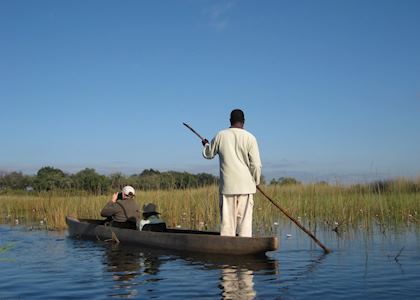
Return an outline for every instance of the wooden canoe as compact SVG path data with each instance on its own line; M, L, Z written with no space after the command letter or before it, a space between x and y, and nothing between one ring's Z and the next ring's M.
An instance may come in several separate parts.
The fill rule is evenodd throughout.
M72 217L66 217L66 221L70 237L83 238L102 240L117 240L123 244L140 245L180 251L187 251L218 254L243 255L255 255L278 249L279 243L277 237L225 237L216 232L197 231L193 230L169 229L164 232L154 232L133 230L101 225L99 220L79 219Z

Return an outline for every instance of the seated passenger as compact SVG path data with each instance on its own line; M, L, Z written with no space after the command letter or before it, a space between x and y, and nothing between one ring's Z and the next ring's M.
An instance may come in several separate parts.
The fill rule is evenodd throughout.
M131 186L125 186L120 193L114 193L111 200L104 207L101 212L101 216L107 218L104 223L116 227L135 229L137 228L137 223L140 217L140 208L138 204L134 201L135 193L135 189Z
M138 228L141 231L166 231L166 226L165 222L161 219L160 220L159 215L160 213L156 211L156 207L154 204L150 203L148 204L143 206L143 219L140 220Z

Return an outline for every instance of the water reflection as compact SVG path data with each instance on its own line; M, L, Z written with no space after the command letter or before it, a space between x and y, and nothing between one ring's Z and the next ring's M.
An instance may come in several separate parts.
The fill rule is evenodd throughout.
M239 256L213 255L193 253L178 252L149 248L128 246L119 244L104 244L104 248L106 270L111 276L113 282L112 291L109 296L120 298L136 298L142 296L153 296L155 292L153 284L162 280L175 282L178 279L174 277L169 278L165 275L160 276L160 272L161 265L171 261L176 261L182 264L191 265L207 271L214 270L220 272L218 277L219 283L217 286L220 291L219 295L224 299L253 299L257 297L257 293L254 287L254 272L262 272L267 275L278 274L278 262L265 256Z
M193 263L200 263L206 269L216 269L220 270L219 286L221 299L253 299L257 297L257 293L254 287L254 273L263 273L266 275L278 275L278 261L269 258L264 255L260 256L239 256L192 254L184 254L182 258Z
M254 278L253 271L247 269L228 267L222 268L221 285L222 292L221 294L223 299L254 299L256 295L256 291L254 289Z
M148 275L154 276L158 274L161 263L159 256L150 251L135 247L123 246L119 244L107 244L104 253L105 255L106 271L110 273L114 282L112 289L112 294L109 296L120 298L131 298L137 296L139 283L138 277ZM159 279L154 279L151 281L159 281Z
M222 299L253 299L257 297L257 293L254 287L254 273L260 272L264 272L264 274L278 275L278 263L276 260L272 260L264 256L257 257L224 257L225 262L215 261L217 262L216 266L221 269L220 283L221 295Z

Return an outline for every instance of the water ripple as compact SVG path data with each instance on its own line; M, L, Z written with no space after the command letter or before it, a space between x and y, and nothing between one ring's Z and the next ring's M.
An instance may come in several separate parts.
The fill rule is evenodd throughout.
M126 246L94 241L87 241L67 238L64 233L54 233L0 225L0 245L14 244L9 250L0 252L0 299L95 299L118 298L143 299L221 299L347 299L351 298L392 299L399 297L406 299L418 299L420 276L420 246L418 233L408 232L389 237L373 236L368 239L361 237L350 240L322 239L334 248L333 254L326 255L309 241L305 235L289 230L293 237L281 239L282 249L262 257L221 256L171 252L153 249Z

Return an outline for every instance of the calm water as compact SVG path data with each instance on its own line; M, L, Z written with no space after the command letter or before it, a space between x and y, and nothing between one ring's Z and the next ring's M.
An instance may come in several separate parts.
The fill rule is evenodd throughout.
M420 299L420 233L414 229L384 234L380 233L367 235L357 232L338 237L335 232L317 233L326 245L335 251L327 256L303 234L299 232L290 224L282 227L278 232L281 244L280 250L268 253L266 257L258 258L223 257L186 254L143 248L133 248L101 242L69 239L65 232L60 233L32 230L18 226L0 225L0 299L95 299L118 298L151 299L221 299L356 299Z

